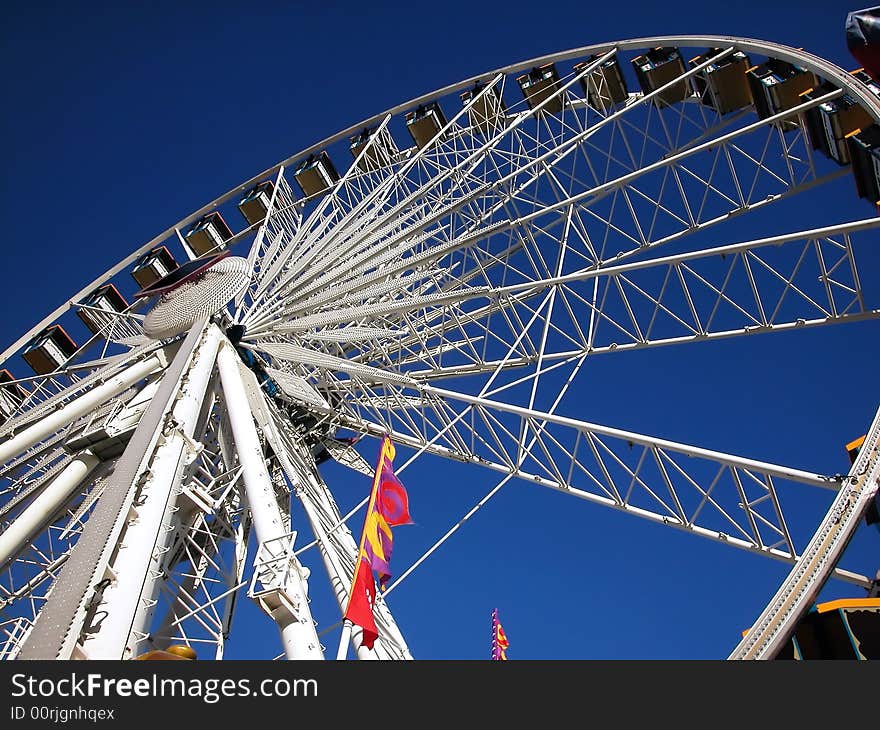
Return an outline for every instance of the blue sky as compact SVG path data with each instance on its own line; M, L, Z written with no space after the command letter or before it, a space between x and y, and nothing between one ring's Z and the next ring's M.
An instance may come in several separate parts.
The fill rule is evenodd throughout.
M54 307L125 255L188 213L279 160L349 125L414 97L484 71L555 51L617 39L666 34L720 34L768 39L806 49L850 69L858 66L845 49L844 22L850 3L826 2L650 3L638 0L618 6L581 3L453 2L429 12L409 3L259 3L150 3L149 9L99 3L39 3L6 11L0 46L4 77L2 212L6 282L0 293L0 342L11 342ZM783 565L524 484L512 483L388 599L416 658L488 658L490 612L496 606L510 641L510 658L719 658L726 656L788 570ZM623 353L587 363L584 387L567 413L592 421L824 473L844 472L849 467L842 445L864 432L878 404L876 322L764 337ZM495 483L495 475L425 458L402 475L417 525L396 529L394 565L399 573ZM826 223L871 216L872 209L853 194L824 199L810 210L787 209L770 234L804 227L804 219ZM274 656L278 643L271 623L242 601L228 657ZM367 479L331 466L325 474L344 508L359 501L370 487ZM863 529L850 547L849 565L871 575L879 567L877 530ZM312 582L316 606L326 608L330 598L316 562ZM828 495L785 494L812 510ZM825 595L863 595L855 588L834 584ZM878 306L874 268L862 283ZM362 451L372 463L378 444L370 441ZM23 376L27 369L19 360L10 367ZM328 654L335 652L335 633L328 638Z

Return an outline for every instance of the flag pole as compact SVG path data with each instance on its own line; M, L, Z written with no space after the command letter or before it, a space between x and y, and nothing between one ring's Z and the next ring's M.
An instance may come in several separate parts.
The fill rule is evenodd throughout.
M495 661L496 657L497 626L497 608L492 610L491 619L491 635L492 637L491 642L490 659Z
M344 619L340 641L337 653L336 660L347 660L348 646L350 640L353 624L349 619Z

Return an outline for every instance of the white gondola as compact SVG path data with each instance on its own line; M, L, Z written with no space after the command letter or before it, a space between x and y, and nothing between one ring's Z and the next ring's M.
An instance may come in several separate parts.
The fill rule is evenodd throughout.
M808 110L805 114L806 126L812 147L843 166L851 161L846 137L870 126L873 122L869 113L849 95L844 94L838 98L830 100ZM816 99L834 90L834 86L826 82L815 89L803 94L803 101ZM880 87L862 70L852 73L869 88L875 96L880 96Z
M721 115L750 106L753 102L747 74L752 65L748 56L741 51L737 51L711 64L692 76L693 87L702 104L714 109ZM721 49L711 49L705 53L690 59L689 64L693 69L721 53Z
M553 96L558 90L560 86L560 78L554 63L549 63L532 69L516 78L529 107L533 109L539 104L552 96L554 97L542 107L542 111L549 113L559 113L563 107L563 100L560 94Z
M858 196L880 207L880 126L873 124L864 129L847 136L848 152L851 160Z
M419 106L415 110L408 112L405 116L407 128L415 143L420 148L425 147L440 131L447 123L445 116L438 103L431 102L427 104Z
M468 112L470 124L480 132L484 137L488 138L492 136L494 131L500 128L506 114L506 106L496 85L474 101ZM463 103L466 104L479 95L486 86L478 83L471 89L460 94Z
M266 180L256 185L247 192L238 205L239 210L249 225L256 225L264 221L268 212L270 205L274 186L271 180Z
M136 261L131 272L132 276L141 288L145 288L166 276L179 266L170 251L164 246L158 246L144 254Z
M379 132L375 127L365 129L360 133L351 137L349 148L353 157L357 159L364 147L368 147L357 163L359 169L364 172L374 171L389 166L397 155L398 151L392 137L384 128Z
M595 69L580 80L581 86L591 107L602 113L606 113L616 105L625 102L628 97L628 87L618 60L615 56L603 62ZM598 60L599 56L595 54L583 61L574 65L573 70L578 73Z
M294 177L303 193L307 197L320 194L333 186L341 178L326 151L310 156L301 162L294 172Z
M673 47L656 47L644 54L632 59L632 64L642 90L646 94L651 93L682 75L686 72L684 61L679 50ZM659 108L670 106L687 98L692 93L687 81L683 80L654 97L654 104Z
M18 407L28 395L28 391L18 383L15 382L16 379L8 369L2 369L0 372L0 424L4 423L9 417Z
M232 233L219 211L213 211L200 218L190 229L185 237L186 243L196 256L202 256L225 247L226 242L232 237Z
M128 303L113 284L107 284L100 287L88 295L82 302L85 307L77 309L77 315L93 334L97 333L111 321L115 319L114 314L123 312L128 308Z
M21 354L37 375L46 375L60 368L78 350L76 345L60 324L54 324L45 328L29 341Z
M747 74L756 110L761 120L792 108L803 102L801 95L818 86L818 79L812 72L787 62L776 59L769 59L766 63L750 68ZM800 127L796 119L787 119L776 123L784 131L790 131Z

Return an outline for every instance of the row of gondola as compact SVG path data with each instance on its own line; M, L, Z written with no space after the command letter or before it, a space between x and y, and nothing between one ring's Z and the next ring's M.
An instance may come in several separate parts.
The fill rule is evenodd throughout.
M642 94L653 94L653 106L663 109L691 98L723 115L753 107L760 119L766 119L828 94L837 87L816 77L812 71L775 58L755 66L743 51L734 51L678 82L674 80L720 55L720 49L711 49L686 61L677 47L656 47L630 60ZM880 130L868 112L849 95L844 94L809 109L804 114L805 127L811 146L840 165L852 164L858 195L876 204L880 201ZM602 61L579 81L587 104L605 115L629 100L630 91L619 60L615 57ZM541 114L559 114L573 97L558 93L563 82L554 62L527 70L515 78L527 105ZM33 337L24 348L23 357L37 375L50 373L65 363L78 347L60 324L52 324ZM479 82L461 94L462 104L472 102L468 117L473 130L487 138L501 127L508 112L506 105L496 86L488 90ZM349 149L363 172L389 165L399 154L390 135L368 127L349 139ZM303 158L293 169L293 177L305 197L318 196L341 179L326 149ZM220 212L215 210L194 221L183 238L196 257L224 248L234 234ZM438 102L432 100L405 114L406 127L416 147L424 148L439 135L448 122ZM143 290L179 266L168 248L160 245L137 258L130 273ZM126 300L113 284L105 284L86 296L76 313L92 333L100 331L101 323L88 308L119 312L129 308ZM273 193L273 181L264 180L247 191L237 206L250 228L260 224L268 213ZM851 75L880 97L880 87L861 69ZM784 133L800 127L799 120L788 118L774 122ZM602 59L596 54L573 66L576 74ZM8 371L0 371L0 378L8 377Z

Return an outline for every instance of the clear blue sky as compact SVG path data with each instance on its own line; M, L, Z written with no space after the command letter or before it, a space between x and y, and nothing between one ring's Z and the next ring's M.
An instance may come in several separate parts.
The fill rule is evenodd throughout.
M0 38L0 63L4 69L2 197L4 286L0 292L0 342L8 343L110 265L191 211L290 154L393 105L480 72L546 53L616 39L665 34L725 34L769 39L809 50L850 69L857 66L845 47L844 18L855 6L837 0L716 3L536 3L451 0L442 4L158 2L141 9L118 3L33 3L6 8ZM788 567L528 485L513 482L388 600L418 658L488 658L490 611L498 606L513 658L720 658L727 655L782 579ZM584 373L589 382L566 412L610 425L825 473L847 471L843 444L864 432L878 403L876 322L781 335L634 352L597 359ZM393 565L399 573L495 483L495 474L425 459L402 476L417 525L396 529ZM279 649L270 622L242 601L228 657L273 656ZM877 531L863 529L850 549L848 565L871 575L880 566ZM370 486L367 479L333 467L325 472L344 508L360 500ZM826 201L827 222L868 217L872 209L853 195ZM315 608L326 609L329 601L319 562L312 565ZM832 585L825 595L864 595L850 586ZM798 229L803 223L795 216L778 221L779 231ZM878 306L877 282L866 275L863 285ZM370 441L363 452L372 463L378 444ZM817 497L804 487L807 509ZM28 373L19 360L12 370Z

